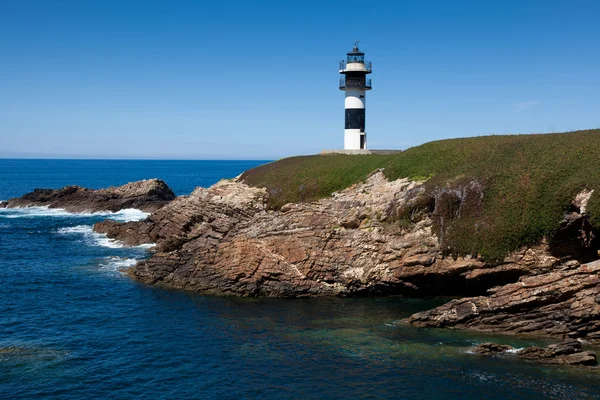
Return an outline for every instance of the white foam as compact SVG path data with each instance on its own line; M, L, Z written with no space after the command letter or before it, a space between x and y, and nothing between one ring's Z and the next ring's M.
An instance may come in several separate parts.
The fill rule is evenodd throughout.
M507 350L504 352L508 353L515 354L520 351L524 349L525 348L514 348Z
M147 218L150 214L141 210L132 208L128 209L124 209L117 212L106 211L74 213L58 208L50 208L47 206L37 206L33 207L11 208L0 209L0 215L2 215L6 218L22 218L45 217L67 217L71 218L76 217L92 217L97 216L109 218L121 222L138 221Z
M125 269L134 266L138 260L131 258L112 257L108 257L105 262L99 264L100 268L107 271L114 272L123 273L123 269Z
M78 234L83 235L86 244L93 246L99 246L111 248L120 248L127 247L122 242L107 237L106 234L94 232L92 225L78 225L76 226L59 228L57 231L58 234L66 235L73 234ZM156 245L149 243L131 247L148 249Z
M91 233L93 232L92 227L93 226L87 225L78 225L76 226L59 228L57 232L62 234L75 233L79 233L86 234Z
M139 221L145 219L151 214L138 209L129 208L131 209L124 209L117 212L108 214L112 219L119 221L125 222L134 221Z

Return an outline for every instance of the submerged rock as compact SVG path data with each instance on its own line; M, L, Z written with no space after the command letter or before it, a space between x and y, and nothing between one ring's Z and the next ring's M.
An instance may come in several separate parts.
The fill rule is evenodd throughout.
M513 347L509 345L504 345L498 344L491 342L486 342L477 345L473 350L473 353L477 354L486 355L493 355L507 351L513 349Z
M76 186L69 186L59 189L37 189L19 198L13 198L2 204L6 208L28 207L35 206L47 206L51 208L60 208L70 212L118 211L123 209L134 208L149 212L153 212L177 197L164 181L156 179L149 179L130 183L117 187L94 190Z
M582 347L580 341L569 339L559 343L550 345L545 348L535 347L530 347L522 349L516 352L518 357L527 360L550 364L564 364L592 366L597 364L596 355L593 351L582 351ZM473 353L483 355L494 355L505 352L509 350L513 350L513 347L508 345L502 345L490 342L478 344L473 350Z

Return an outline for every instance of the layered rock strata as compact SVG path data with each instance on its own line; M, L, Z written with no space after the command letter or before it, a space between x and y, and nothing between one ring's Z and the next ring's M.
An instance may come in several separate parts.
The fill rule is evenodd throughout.
M585 264L580 264L576 260L555 266L551 272L530 275L522 277L516 282L488 290L489 295L456 299L435 309L415 314L408 319L409 323L421 327L448 327L509 334L539 334L562 337L583 338L596 341L600 340L600 260Z
M96 190L89 189L77 186L69 186L59 189L37 189L19 198L14 198L0 204L4 208L12 208L38 206L47 206L51 208L60 208L70 212L118 211L123 209L134 208L149 212L155 211L177 197L164 181L156 179L150 179L129 183L122 186Z
M426 217L407 228L388 221L394 211L423 190L421 183L403 179L389 183L379 170L363 182L314 203L288 204L277 211L266 210L267 193L263 189L253 188L236 181L222 181L208 189L199 188L189 196L181 197L154 213L145 221L122 223L107 221L97 224L95 230L131 245L150 242L157 243L156 254L131 269L130 274L142 282L184 289L237 295L289 297L374 294L445 295L483 294L492 286L516 281L520 275L549 272L560 261L547 252L544 246L521 250L494 266L470 257L450 257L443 255L438 239L432 230L432 220Z

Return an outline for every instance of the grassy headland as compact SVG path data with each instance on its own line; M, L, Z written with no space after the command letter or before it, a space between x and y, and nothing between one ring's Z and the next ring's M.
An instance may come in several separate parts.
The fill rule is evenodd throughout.
M449 252L463 254L479 254L488 259L497 259L523 245L534 244L545 238L552 240L566 211L577 193L584 189L595 189L587 209L593 226L600 228L600 129L552 134L490 136L437 141L424 144L393 155L379 155L359 156L335 155L294 157L257 167L244 173L243 178L251 186L266 187L270 195L270 207L277 208L288 202L312 201L361 181L378 168L382 168L389 179L408 178L426 180L426 192L421 194L412 207L406 208L389 220L409 222L422 212L430 212L435 220L444 222L435 226ZM431 210L429 199L436 202L435 212Z

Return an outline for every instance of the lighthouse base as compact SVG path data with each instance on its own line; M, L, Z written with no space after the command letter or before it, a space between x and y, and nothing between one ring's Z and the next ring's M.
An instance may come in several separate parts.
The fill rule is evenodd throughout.
M344 150L366 150L366 133L358 129L346 129L344 135Z
M373 153L369 150L364 149L350 150L345 149L343 150L325 150L321 151L320 155L335 154L358 155L364 155L371 154Z
M402 152L402 150L372 150L360 149L358 150L324 150L319 153L322 155L336 154L355 155L366 155L370 154L385 155L397 154Z

